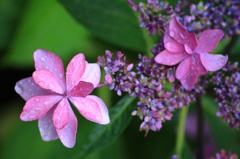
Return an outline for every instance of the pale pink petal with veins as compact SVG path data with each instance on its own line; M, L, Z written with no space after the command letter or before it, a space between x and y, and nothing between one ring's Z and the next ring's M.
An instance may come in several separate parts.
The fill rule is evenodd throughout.
M40 49L39 49L34 52L35 69L38 70L47 70L51 71L54 75L56 79L57 79L61 86L64 90L66 89L65 86L64 69L62 61L60 57L46 50Z
M95 89L98 85L100 81L100 77L101 73L100 70L100 66L97 64L93 64L89 63L91 64L86 64L86 69L82 77L81 76L81 81L89 82L93 84L94 86Z
M52 116L53 118L53 113L55 109L55 107L54 107L50 109L45 116L44 116L38 120L38 125L41 136L44 141L48 141L55 140L59 138L55 127L53 123Z
M204 67L209 71L216 71L220 69L226 64L228 60L228 56L227 55L225 56L217 54L201 53L200 56L201 61Z
M47 96L36 96L27 101L20 116L21 120L26 121L30 121L38 119L42 117L56 104L62 99L62 96L56 95L49 95Z
M38 71L34 71L32 77L33 75L33 78L36 84L40 86L42 88L47 89L60 94L63 94L64 92L63 88L61 86L58 81L53 74L53 73L47 70L36 70Z
M86 65L85 58L83 54L78 54L74 56L69 63L66 70L66 78L67 90L69 91L80 82L80 80L85 71L86 67Z
M222 30L214 29L210 29L212 30L206 30L201 34L199 39L197 49L196 47L196 52L201 53L208 52L212 52L217 46L220 40L223 36L224 34Z
M69 148L70 148L74 147L76 140L77 127L78 123L77 119L71 107L69 106L68 105L69 120L67 124L66 124L64 128L60 129L58 129L56 130L59 137L59 138L63 144L65 146Z
M69 120L69 114L68 109L70 106L68 100L65 98L63 98L58 104L54 112L53 117L53 121L55 128L59 130L60 129L64 128L68 122Z
M53 93L49 90L44 89L38 86L34 81L32 77L29 77L18 81L15 86L15 88L14 88L17 93L26 101L35 96L48 95L52 94Z
M101 124L107 124L109 123L109 119L108 112L107 108L105 104L100 98L95 96L90 95L85 98L77 97L70 97L71 102L72 102L81 114L87 119L94 122Z

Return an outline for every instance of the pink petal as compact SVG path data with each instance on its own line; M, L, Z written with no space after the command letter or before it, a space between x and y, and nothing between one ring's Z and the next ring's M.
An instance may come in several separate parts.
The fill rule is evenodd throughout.
M101 74L100 68L98 64L86 64L86 69L84 73L81 78L81 81L89 82L93 84L94 86L94 88L98 86L99 82L100 82Z
M185 59L178 67L176 71L176 76L180 81L182 85L185 89L190 91L194 86L197 81L199 73L198 75L198 73L199 71L203 73L204 70L200 70L202 69L201 66L198 66L198 61L196 61L200 59L196 59L194 55L192 55Z
M199 75L202 75L207 74L207 72L208 72L202 64L200 57L200 55L196 53L195 55L194 53L195 61L196 59L197 71Z
M200 58L203 65L208 71L216 71L220 69L226 64L228 60L228 56L227 55L225 56L217 54L201 53L200 54Z
M192 89L197 81L198 77L197 71L195 70L191 70L189 74L183 78L181 79L180 80L181 83L184 88L189 91Z
M86 65L85 58L83 54L78 54L74 56L68 65L67 68L66 74L67 88L68 92L70 90L79 83L80 80L85 71L86 67Z
M166 42L168 43L164 43L164 45L165 49L169 51L170 52L174 53L185 52L183 45L176 42Z
M171 37L179 43L185 45L183 44L188 44L191 48L193 51L197 45L197 40L194 34L188 32L185 27L181 25L178 21L176 17L172 17L174 18L170 21L169 28L169 36Z
M53 117L53 121L54 125L57 130L61 129L65 127L69 120L69 116L68 109L70 106L68 100L65 98L64 98L58 103L57 107L54 112Z
M87 119L94 122L101 124L108 124L110 120L109 119L108 110L104 102L98 97L91 95L90 95L85 98L77 97L71 97L70 99L71 101L82 115Z
M196 47L196 52L201 53L206 52L210 52L214 50L218 44L220 40L223 36L224 34L222 30L214 29L210 29L212 30L206 30L201 34L199 39L197 49Z
M70 106L68 106L69 121L68 121L67 125L63 128L58 130L57 128L57 132L60 139L64 146L68 147L69 148L75 147L74 146L76 141L76 137L78 122L76 117Z
M188 54L183 52L184 53L174 53L167 51L169 50L165 50L161 52L155 57L155 60L156 62L161 64L170 66L174 65L178 63L188 56Z
M38 125L42 139L45 141L49 141L58 139L58 135L54 126L52 118L55 107L51 109L50 109L45 116L44 116L38 120Z
M35 66L36 70L47 70L51 71L54 75L54 76L57 80L63 89L65 90L65 84L64 73L64 69L62 61L59 56L56 55L46 50L39 49L34 52L34 56Z
M181 62L177 68L176 73L176 78L179 79L179 80L184 78L190 73L192 65L192 56L190 56L188 57Z
M15 89L16 92L26 101L35 96L45 95L49 95L53 93L52 92L48 90L42 88L37 85L34 81L32 77L28 77L28 78L23 79L17 82L14 89Z
M63 94L64 92L63 88L61 86L53 74L53 73L47 70L39 70L34 72L33 73L33 78L36 84L37 84L42 88L47 89L60 94Z
M20 119L24 121L30 121L38 119L42 117L58 102L62 99L62 96L54 95L49 95L47 96L36 96L27 101L20 116Z
M91 93L93 91L94 87L92 83L80 81L77 86L73 87L73 88L68 94L68 96L75 97L85 97Z

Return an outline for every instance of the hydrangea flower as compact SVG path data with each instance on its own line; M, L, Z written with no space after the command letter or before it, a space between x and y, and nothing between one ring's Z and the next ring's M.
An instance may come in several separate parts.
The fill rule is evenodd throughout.
M98 64L91 64L86 62L84 55L80 53L74 56L68 65L66 71L66 80L64 76L64 69L62 60L56 55L48 51L39 49L34 52L35 70L32 75L33 76L21 80L16 83L15 90L23 99L27 101L19 118L24 121L29 121L38 120L38 125L42 139L45 141L51 141L59 138L65 147L72 148L75 144L78 121L68 101L68 98L70 100L80 113L84 117L89 120L101 124L109 124L109 119L108 110L104 102L98 97L93 95L89 95L98 85L100 81L100 69Z
M200 36L198 40L194 34L188 32L178 21L176 17L172 17L174 18L170 21L169 28L165 30L164 39L164 44L165 50L161 51L160 53L156 55L155 60L157 63L170 66L177 65L175 64L180 63L176 70L176 78L180 80L181 83L186 90L191 90L194 86L197 80L199 75L203 75L210 71L216 71L222 68L226 63L228 59L227 55L225 56L217 54L211 54L207 53L214 50L218 44L218 43L223 36L223 31L216 29L205 30Z

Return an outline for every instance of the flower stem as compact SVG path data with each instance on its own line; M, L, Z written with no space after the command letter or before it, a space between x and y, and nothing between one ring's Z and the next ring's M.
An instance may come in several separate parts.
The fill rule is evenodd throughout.
M177 132L176 147L176 153L179 158L181 158L181 156L184 144L185 132L185 122L187 114L189 108L190 107L187 106L183 107L180 111L179 117L178 128Z
M202 105L200 97L197 97L196 99L197 119L197 153L196 155L197 159L203 159L204 154L203 153L203 135L204 129L203 114Z

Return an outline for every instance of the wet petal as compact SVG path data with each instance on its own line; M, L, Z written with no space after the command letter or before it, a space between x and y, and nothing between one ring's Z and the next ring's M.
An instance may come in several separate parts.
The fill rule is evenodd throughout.
M198 74L197 74L196 70L191 70L187 76L183 77L185 78L180 79L180 81L182 85L185 89L189 91L192 90L192 89L196 83L198 78Z
M15 86L15 88L14 88L17 93L26 101L35 96L47 95L54 94L51 91L44 89L38 86L34 81L32 77L29 77L18 81Z
M56 128L54 127L53 120L52 121L53 114L55 107L51 109L50 109L45 116L44 116L38 120L38 125L42 139L45 141L49 141L58 139L58 135L56 131Z
M223 36L224 34L222 30L216 29L212 29L210 30L206 30L201 34L199 39L197 49L196 47L196 52L201 53L206 52L210 52L214 50L218 44L220 40Z
M35 66L36 70L48 70L53 73L55 77L60 84L63 89L65 90L65 82L64 73L64 69L62 61L59 56L56 55L46 50L40 49L39 49L34 52L34 56Z
M174 65L178 63L188 56L187 53L174 53L167 51L169 50L165 50L161 52L155 57L155 61L158 63L170 66Z
M58 130L57 128L57 131L59 138L63 144L65 146L69 148L75 147L74 146L76 141L76 137L78 122L76 117L70 106L68 106L68 110L69 118L68 122L65 126L64 128Z
M85 71L86 67L86 63L85 58L83 54L78 54L74 56L68 65L67 68L66 74L67 88L68 92L70 90L79 83L80 80Z
M217 54L201 53L200 56L201 61L204 67L209 71L216 71L220 69L226 64L228 60L228 56L227 55L225 56Z
M200 57L200 55L198 54L194 54L195 60L196 58L197 71L199 75L203 75L208 73L206 72L208 72L202 64Z
M181 62L177 68L176 73L176 78L180 80L181 79L185 78L188 74L190 74L191 69L192 65L192 56L190 56L188 57Z
M170 21L169 28L169 34L173 39L179 43L185 45L183 44L188 44L191 48L193 51L197 45L197 40L194 34L188 32L185 27L181 25L178 21L176 17L172 17L174 18Z
M184 48L183 45L176 42L167 42L169 43L164 43L164 45L165 49L169 51L170 52L175 53L184 52Z
M109 119L108 109L107 108L104 102L98 97L91 95L90 95L85 98L77 97L71 97L70 99L71 101L82 115L87 119L94 122L101 124L108 124L110 120Z
M63 88L61 86L53 74L53 73L47 70L39 70L34 72L33 73L33 78L36 84L37 84L42 88L47 89L60 94L63 94L64 92Z
M60 129L64 128L68 122L69 120L68 108L70 107L68 100L65 98L63 98L58 104L54 112L53 117L53 121L55 128L59 130Z
M89 82L93 84L95 89L96 86L97 87L100 81L101 73L100 68L98 64L86 64L86 69L82 77L81 76L81 81Z
M73 88L68 94L69 96L74 97L86 97L88 95L93 91L94 87L92 83L80 81L77 86L73 87Z
M24 121L30 121L38 119L42 117L57 103L62 99L62 96L54 95L50 95L48 96L36 96L27 101L20 116L20 119Z

